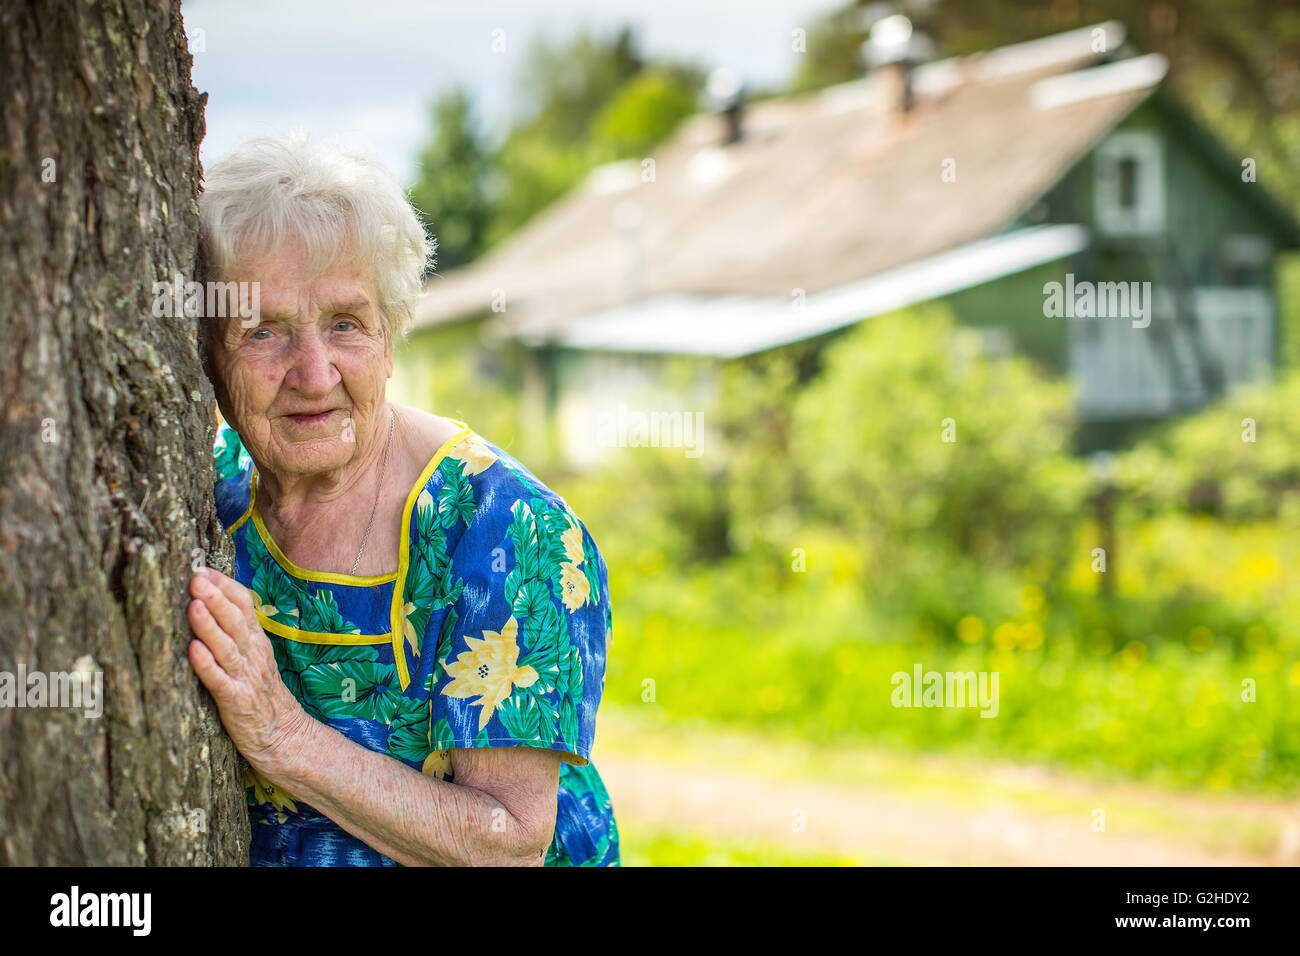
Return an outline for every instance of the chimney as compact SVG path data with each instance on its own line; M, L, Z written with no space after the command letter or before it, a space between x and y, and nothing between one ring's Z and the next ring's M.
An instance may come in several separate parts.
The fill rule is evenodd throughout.
M723 145L729 145L741 140L743 133L744 87L740 79L732 70L720 66L710 74L706 86L706 100L711 111L723 117Z
M871 26L868 39L862 46L862 56L872 74L885 88L885 102L890 113L908 113L913 106L912 74L916 66L930 59L933 54L933 43L927 35L913 29L911 21L903 14L894 14L877 19Z

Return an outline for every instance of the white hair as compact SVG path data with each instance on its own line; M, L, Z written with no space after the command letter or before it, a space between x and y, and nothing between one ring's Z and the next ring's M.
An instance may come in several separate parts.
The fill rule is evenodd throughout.
M379 309L389 343L399 341L410 325L421 291L426 268L432 265L436 244L428 235L396 178L375 158L336 143L310 144L306 133L297 132L281 137L252 139L205 170L203 190L199 200L201 241L206 268L224 281L239 259L267 252L294 240L304 245L308 270L325 270L345 257L373 270L377 287Z

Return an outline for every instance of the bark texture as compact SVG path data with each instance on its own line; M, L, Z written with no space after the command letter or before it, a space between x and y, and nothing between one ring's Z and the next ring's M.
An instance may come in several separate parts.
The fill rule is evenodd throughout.
M228 570L230 545L215 517L212 499L212 395L196 350L196 318L153 316L153 282L196 278L198 161L205 100L190 85L191 62L177 0L16 0L0 7L0 455L0 672L103 672L103 714L98 719L69 708L0 706L0 864L138 865L247 864L248 831L239 758L187 660L186 584L199 560Z

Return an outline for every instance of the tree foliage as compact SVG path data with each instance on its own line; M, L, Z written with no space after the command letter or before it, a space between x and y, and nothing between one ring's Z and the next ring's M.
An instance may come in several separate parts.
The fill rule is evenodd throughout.
M488 178L491 167L491 153L473 122L469 97L462 89L454 89L439 97L430 110L434 136L421 152L419 177L411 192L411 199L437 237L438 268L445 270L467 263L483 248L492 215L492 205L488 196Z
M671 133L679 121L694 110L702 72L688 64L651 63L638 51L634 33L626 27L610 38L584 31L567 42L534 41L515 84L521 109L499 144L490 145L473 120L471 100L460 90L442 95L431 110L431 139L421 152L420 173L411 195L431 224L439 243L439 269L445 270L472 260L574 186L595 166L622 158L640 156Z

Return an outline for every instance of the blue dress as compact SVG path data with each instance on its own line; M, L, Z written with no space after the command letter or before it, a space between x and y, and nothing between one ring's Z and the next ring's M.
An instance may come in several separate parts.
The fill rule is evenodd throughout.
M561 499L514 459L458 421L461 430L438 450L410 490L403 511L398 572L370 577L307 570L290 563L270 536L256 508L257 471L235 432L224 423L217 433L215 498L220 519L235 543L237 580L253 592L259 620L272 645L281 677L309 715L357 743L439 779L452 781L449 751L455 748L526 746L554 750L562 755L555 834L545 861L548 866L618 866L619 838L608 795L590 757L612 623L605 563L585 527ZM250 771L246 783L252 830L251 863L262 866L392 866L397 864L310 806Z

